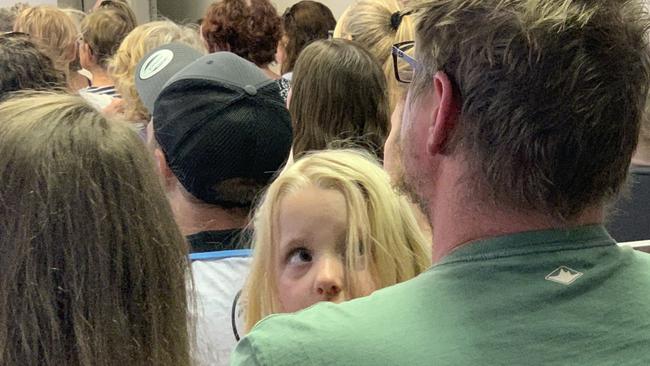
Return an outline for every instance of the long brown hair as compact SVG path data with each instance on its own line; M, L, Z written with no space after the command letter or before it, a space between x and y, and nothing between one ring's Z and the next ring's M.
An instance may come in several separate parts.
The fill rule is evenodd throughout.
M336 21L330 9L322 3L309 0L304 0L295 4L286 10L282 17L284 32L287 40L286 47L286 59L282 64L281 73L285 74L292 71L300 53L309 43L319 39L328 39L328 31L333 31L336 25Z
M289 108L294 129L293 153L296 157L309 150L324 150L337 141L345 141L344 147L351 145L365 148L381 159L383 155L383 146L390 129L390 119L386 81L380 65L368 51L351 41L340 39L315 41L303 50L296 63L292 79L292 95Z
M0 104L0 312L0 365L189 365L186 283L188 272L187 247L177 227L148 153L138 136L124 123L108 121L78 97L44 92L20 96Z

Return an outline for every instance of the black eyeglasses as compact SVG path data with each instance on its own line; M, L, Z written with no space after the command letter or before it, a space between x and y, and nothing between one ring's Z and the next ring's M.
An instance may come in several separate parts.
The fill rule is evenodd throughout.
M393 45L392 49L393 63L395 76L398 81L404 83L408 83L412 82L414 73L419 67L419 63L412 57L407 54L407 52L413 52L415 47L415 41L407 41L405 42L401 42Z

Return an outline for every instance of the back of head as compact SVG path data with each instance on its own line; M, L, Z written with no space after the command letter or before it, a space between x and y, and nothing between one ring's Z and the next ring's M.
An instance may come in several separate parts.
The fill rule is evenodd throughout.
M128 15L121 10L106 8L100 9L92 13L83 20L81 24L81 35L84 41L88 44L93 55L98 65L104 69L108 67L109 60L116 52L124 38L134 29L136 25Z
M104 0L99 4L98 9L113 9L117 10L121 12L129 19L129 23L132 24L134 29L138 24L138 22L134 12L127 2L123 0Z
M187 47L173 43L153 51L140 65L137 82L142 94L152 93L156 96L144 96L148 101L155 100L153 108L153 130L155 139L164 155L166 164L179 182L185 197L197 204L217 206L223 209L237 209L246 216L258 194L269 184L275 174L287 160L291 146L292 134L290 116L280 95L277 83L269 78L255 64L229 52L218 52L209 54L194 60L181 61L188 52ZM163 85L159 92L153 91L152 84ZM167 56L171 61L159 62ZM164 76L164 82L155 78Z
M334 37L354 40L370 51L381 63L388 85L391 109L392 111L404 92L394 77L391 52L393 44L414 40L414 23L412 18L403 10L399 0L359 0L349 6L339 20L334 33Z
M67 74L69 65L75 58L76 54L76 48L77 28L74 22L66 13L61 10L51 6L37 6L28 8L19 13L13 30L29 34L31 38L35 41L43 53L52 59L55 68Z
M65 75L61 72L55 69L50 59L38 50L37 46L30 40L28 36L15 34L13 35L0 35L0 64L4 68L0 74L0 100L4 99L8 93L21 90L30 89L40 90L44 89L65 88Z
M385 78L377 61L368 51L351 41L340 39L315 41L304 49L298 58L292 79L292 96L289 108L294 126L294 138L293 151L296 156L310 150L322 150L341 139L369 150L377 157L383 157L383 145L389 131L389 110Z
M336 21L330 9L322 3L309 0L303 0L288 8L282 16L284 32L287 38L286 53L286 59L282 65L282 74L291 72L300 53L309 43L319 39L327 39L330 31L334 29L336 25Z
M115 83L116 88L124 100L126 118L132 121L140 122L149 120L150 116L147 110L139 98L135 85L135 70L138 63L147 52L161 45L173 42L179 42L190 46L201 52L205 52L205 47L196 30L186 26L178 25L170 21L155 21L138 26L125 37L114 56L109 62L108 70Z
M189 365L187 330L185 276L187 271L186 246L176 226L150 159L139 137L124 124L108 121L79 97L48 93L36 93L9 100L0 105L0 228L1 265L0 282L0 341L3 346L0 352L0 363L4 365Z
M275 260L278 250L278 212L281 200L292 193L311 187L336 191L342 194L345 200L348 226L345 240L346 274L355 273L360 264L364 268L368 268L377 290L412 278L428 268L430 261L428 245L417 224L407 200L393 190L387 174L372 156L364 152L349 150L328 150L307 155L286 168L270 186L256 212L254 222L254 260L246 287L247 305L246 321L248 330L264 316L281 311L277 295L277 274ZM363 285L352 275L346 275L347 287L353 298L359 296L356 290ZM369 254L359 257L359 253Z
M587 208L600 205L618 192L625 178L631 154L635 147L650 78L648 48L645 36L648 24L641 2L612 0L501 0L479 1L447 0L424 3L417 29L416 57L421 66L416 72L411 94L414 101L431 87L432 76L443 70L450 78L460 101L460 116L450 140L445 147L448 153L460 152L468 166L466 181L471 192L486 203L523 211L542 212L564 220L573 218Z
M82 21L85 19L86 15L83 11L71 8L62 8L61 10L73 21L76 30L76 34L79 35L81 28L80 26ZM73 60L69 65L69 70L71 71L71 76L75 76L72 73L81 70L82 68L79 57L78 47L75 47L75 56ZM77 83L71 80L71 86L76 89ZM83 80L79 86L85 84L88 80Z
M262 67L267 65L275 60L276 49L282 33L281 21L275 8L269 0L223 0L212 3L205 13L201 27L202 36L208 46L209 52L226 51L234 53Z

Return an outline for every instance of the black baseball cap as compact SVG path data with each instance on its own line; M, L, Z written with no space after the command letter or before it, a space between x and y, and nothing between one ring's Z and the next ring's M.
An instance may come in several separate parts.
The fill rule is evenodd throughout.
M239 202L230 200L215 188L219 183L232 179L241 179L266 185L287 160L292 142L291 120L276 82L270 79L254 64L232 53L219 52L201 56L186 46L179 44L171 44L154 49L143 60L136 71L136 86L145 105L153 101L152 111L154 136L165 156L168 165L185 189L201 201L226 207L247 206Z

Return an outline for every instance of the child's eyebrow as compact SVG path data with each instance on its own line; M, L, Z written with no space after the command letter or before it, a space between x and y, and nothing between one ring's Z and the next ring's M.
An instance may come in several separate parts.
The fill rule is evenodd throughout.
M301 236L295 236L290 239L285 241L281 241L280 243L280 247L283 248L295 248L303 246L305 246L308 244L306 238L305 238Z

